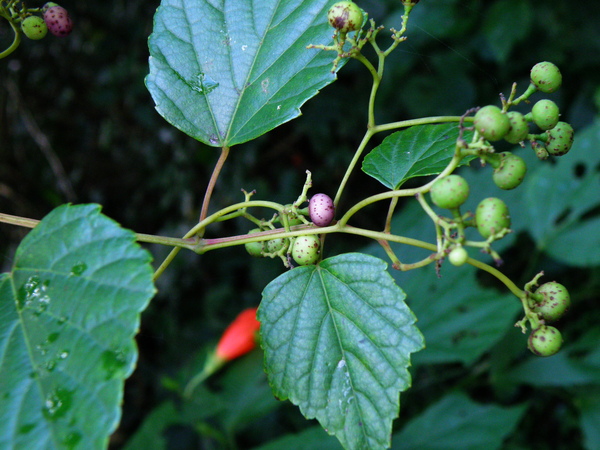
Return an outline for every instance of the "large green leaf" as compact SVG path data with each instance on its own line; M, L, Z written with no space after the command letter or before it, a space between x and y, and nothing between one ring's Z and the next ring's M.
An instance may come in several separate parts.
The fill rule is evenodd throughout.
M332 31L327 22L326 15L332 0L272 0L232 1L200 0L193 2L178 0L163 0L155 15L153 32L149 39L150 57L150 72L146 79L146 84L156 104L157 110L166 120L187 134L211 146L230 146L248 141L300 115L300 106L336 77L331 72L333 55L329 52L305 48L310 44L331 44Z
M574 145L568 154L557 159L555 164L546 163L526 178L523 213L528 216L529 229L539 249L544 251L552 257L570 264L583 267L600 264L600 215L599 211L600 201L599 191L600 183L600 153L597 148L600 140L600 121L576 134Z
M448 124L415 126L392 134L384 139L382 143L371 151L363 160L362 170L390 189L398 189L408 179L419 176L436 175L445 169L455 152L456 141L459 136L459 126L455 123ZM467 164L472 158L464 158L461 164Z
M450 393L424 411L421 415L412 420L398 433L394 435L394 443L393 450L412 449L432 450L437 449L441 450L448 449L491 450L501 448L504 439L509 436L525 412L525 406L518 406L505 408L494 405L484 405L476 403L463 394L457 393Z
M258 312L269 380L276 396L282 399L288 398L299 407L306 418L316 418L327 431L337 437L346 449L384 448L389 447L392 421L399 414L399 392L408 388L411 382L407 368L410 364L410 354L424 347L422 335L414 325L415 317L404 302L405 295L388 274L385 262L368 255L351 253L341 255L322 261L319 265L299 267L283 274L265 288Z
M493 3L487 13L483 22L483 34L486 39L486 43L489 47L494 55L496 60L502 64L506 62L513 48L528 35L534 22L533 8L528 0L502 0Z
M139 315L154 294L149 253L139 247L132 232L123 229L101 213L98 205L66 206L55 209L23 240L17 250L12 271L0 277L0 447L40 449L67 448L105 448L109 436L119 422L124 380L133 370L137 355L134 337L139 325Z

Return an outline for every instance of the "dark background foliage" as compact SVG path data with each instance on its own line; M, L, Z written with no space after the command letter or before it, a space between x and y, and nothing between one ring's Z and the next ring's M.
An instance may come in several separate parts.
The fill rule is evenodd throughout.
M0 65L0 212L40 219L53 208L65 202L102 204L104 213L136 232L180 236L196 222L209 175L219 151L200 144L170 126L156 112L143 80L148 70L147 40L158 1L109 0L102 2L65 2L76 24L73 34L65 39L50 37L38 42L24 40L20 48ZM377 120L381 123L428 115L461 114L469 108L498 102L498 92L508 93L513 80L526 87L530 67L538 61L551 60L563 71L564 87L554 98L566 119L578 130L593 122L600 83L600 4L588 1L584 8L559 0L480 1L472 0L424 0L415 7L406 41L388 61L388 74L377 104ZM194 363L198 351L217 338L228 322L244 307L258 305L262 288L283 269L273 260L251 260L241 248L234 248L200 256L183 252L158 283L159 293L143 316L139 337L140 357L138 368L127 384L122 425L112 440L115 447L122 446L154 407L170 395L163 377L177 377L180 369ZM303 116L258 139L234 148L213 197L212 210L242 200L241 189L258 191L255 197L289 203L297 197L307 168L312 171L316 191L333 193L364 130L370 76L357 62L349 62L340 73L338 81L304 106ZM576 412L564 391L520 387L516 399L530 399L540 411L552 411L543 425L526 417L508 443L511 448L579 448L583 445ZM421 369L413 391L403 398L403 418L416 414L443 392L459 385L480 401L501 401L486 379L478 378L477 367L429 366ZM264 416L258 427L236 430L237 444L243 448L286 433L307 426L295 408L285 403ZM169 437L180 448L220 448L218 420L207 429L171 429ZM598 291L577 292L579 280L596 280L597 269L576 270L555 262L545 261L577 295L597 299ZM399 0L358 2L379 23L398 27L401 8ZM10 270L12 253L27 230L0 224L0 248L2 271ZM506 254L509 273L521 273L534 244L523 236ZM345 201L382 191L377 182L360 173L354 175ZM245 233L250 226L240 221L213 228L213 234ZM367 242L332 239L332 250L356 249ZM372 218L383 212L372 208L356 219L364 226L378 226ZM9 26L0 23L0 44L10 42ZM574 314L572 329L586 327L585 314ZM167 249L151 247L157 262L166 255Z

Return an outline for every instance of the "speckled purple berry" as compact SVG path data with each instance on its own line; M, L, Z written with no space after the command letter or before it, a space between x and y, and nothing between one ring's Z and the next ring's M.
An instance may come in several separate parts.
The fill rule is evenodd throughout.
M333 220L335 213L335 208L332 199L326 194L320 193L315 195L310 199L308 208L311 221L317 226L321 227L328 226Z
M73 23L66 9L60 6L53 6L44 11L44 20L50 32L56 36L63 37L69 35L73 28Z

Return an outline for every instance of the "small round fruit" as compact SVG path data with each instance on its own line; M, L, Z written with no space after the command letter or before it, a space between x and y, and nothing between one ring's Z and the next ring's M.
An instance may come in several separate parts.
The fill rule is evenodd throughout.
M542 130L548 130L555 127L559 120L559 108L554 101L546 99L542 99L535 103L531 112L534 123Z
M508 133L503 137L506 141L512 144L516 144L526 139L529 133L529 127L528 123L523 114L519 112L515 111L511 111L506 114L510 122L510 127Z
M540 92L549 93L556 91L562 84L562 76L557 66L550 62L544 61L546 62L541 62L534 65L530 72L531 82L537 87Z
M558 122L556 126L547 132L548 137L545 145L547 150L551 155L558 156L566 154L572 147L574 139L574 131L571 125L565 122Z
M276 253L283 249L285 246L285 239L281 238L275 238L277 239L273 239L266 241L266 251L269 253Z
M21 28L26 37L33 40L38 40L43 38L46 36L48 29L47 25L41 17L32 15L24 19L21 24Z
M310 199L308 208L311 221L317 226L321 227L329 225L333 220L335 213L335 208L332 199L327 194L319 193L321 194L316 194Z
M363 20L363 13L360 7L358 7L353 1L341 1L334 4L328 11L328 21L332 27L343 33L359 30L362 26Z
M527 171L527 166L524 160L519 156L508 152L500 153L500 165L493 171L493 182L500 188L506 190L514 189L521 184Z
M468 258L468 254L465 248L461 246L457 246L451 250L448 256L448 259L452 265L457 266L461 266L465 264Z
M538 356L551 356L557 353L561 348L563 341L560 331L554 327L543 325L531 333L528 339L528 349Z
M511 223L510 217L507 205L500 199L491 197L481 201L478 206L475 213L475 220L477 228L482 237L486 239L493 235L498 233L505 229L509 228Z
M487 105L478 110L474 117L474 125L476 130L488 141L497 141L505 137L510 128L510 121L507 115L501 111L501 109L494 105Z
M316 263L320 255L320 239L315 235L299 236L293 242L291 254L295 262L300 265L310 265Z
M260 241L258 242L250 242L245 244L245 249L251 256L256 257L261 257L265 255L263 255L264 245L264 241ZM260 228L249 230L248 234L253 234L262 231Z
M537 302L533 307L533 311L539 313L541 318L548 322L553 322L561 318L569 308L571 303L569 292L563 285L554 281L542 284L534 293L541 295L542 299Z
M441 178L435 181L431 188L430 193L433 203L439 207L447 209L452 209L461 206L467 199L469 195L469 186L466 180L462 177L458 175L453 174Z
M49 8L43 13L44 20L50 32L56 36L63 37L69 35L73 28L73 23L66 9L57 5Z

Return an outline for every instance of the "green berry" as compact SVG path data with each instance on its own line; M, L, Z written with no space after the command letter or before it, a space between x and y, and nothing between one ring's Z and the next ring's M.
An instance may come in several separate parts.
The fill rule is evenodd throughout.
M487 105L478 110L474 117L474 125L476 130L488 141L497 141L505 137L510 128L510 121L507 115L501 111L501 109L494 105Z
M353 1L342 1L334 4L328 11L328 20L331 26L342 33L359 30L362 26L363 20L363 13L360 7L358 7Z
M532 119L537 126L543 130L548 130L555 127L559 120L559 108L554 101L546 99L542 99L535 103L531 111Z
M542 325L542 326L531 333L528 339L528 349L538 356L551 356L557 353L561 348L563 341L562 336L559 330L551 326Z
M457 266L461 266L465 264L468 258L468 254L466 250L461 246L457 246L451 250L448 256L448 259L452 265Z
M430 193L433 203L439 207L447 209L452 209L461 206L467 199L469 195L469 186L466 180L461 176L452 174L435 181L431 188Z
M529 127L528 123L523 114L519 112L515 111L511 111L506 114L510 122L510 127L508 133L503 137L506 141L512 144L516 144L526 139L529 133Z
M540 92L549 93L556 91L562 84L562 76L559 69L555 64L545 61L547 62L540 62L533 66L530 73L531 81L538 89Z
M519 156L508 152L504 152L500 154L500 163L493 173L493 182L500 188L506 190L513 189L520 185L523 180L527 170L526 162Z
M263 255L264 247L264 241L260 241L258 242L250 242L245 244L245 249L251 256L256 257L261 257L265 255ZM250 230L248 234L253 234L262 231L260 228Z
M510 217L507 205L500 198L486 198L480 202L476 210L475 216L475 220L477 228L482 237L486 239L493 235L498 233L505 229L509 228L511 223Z
M286 239L282 238L275 238L277 239L272 239L267 241L266 244L266 252L269 253L276 253L280 251L285 248Z
M48 32L48 28L45 22L41 17L32 15L24 19L21 24L21 28L26 37L33 40L38 40L44 38Z
M300 265L310 265L316 263L320 255L320 241L317 235L298 236L293 242L291 254L295 262Z
M571 305L569 292L563 285L553 281L542 284L535 292L536 297L541 297L541 299L536 299L537 301L532 308L533 311L539 313L541 318L547 322L553 322L561 318Z
M566 154L571 149L574 139L574 131L571 125L565 122L558 122L556 126L547 132L546 150L552 155L559 156Z

